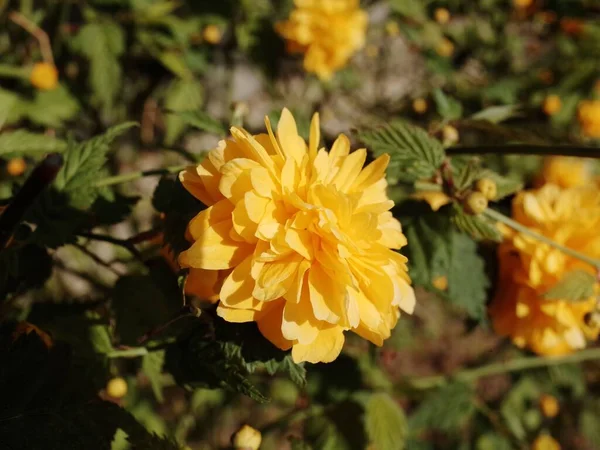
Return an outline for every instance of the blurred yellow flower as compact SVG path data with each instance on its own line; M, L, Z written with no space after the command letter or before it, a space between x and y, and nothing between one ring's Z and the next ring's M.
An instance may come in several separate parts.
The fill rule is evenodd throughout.
M252 135L240 128L231 128L232 137L221 142L199 166L190 168L179 174L183 185L196 197L210 207L196 216L188 225L187 236L194 244L179 256L180 266L191 268L191 275L201 287L210 280L212 290L221 297L217 313L229 322L256 322L263 335L281 349L291 349L294 361L329 362L338 357L344 342L344 332L350 330L378 345L388 338L402 310L411 314L416 300L407 273L406 258L394 250L407 244L400 224L389 211L395 203L387 198L385 172L390 157L384 154L363 169L367 154L365 148L350 153L350 140L340 134L329 152L324 148L319 149L320 135L318 114L311 120L309 144L299 136L294 117L284 108L275 135L266 117L267 134Z
M586 339L596 339L600 330L599 326L585 320L587 314L596 311L597 303L595 295L584 301L572 302L565 300L546 300L542 296L567 274L575 270L595 271L591 266L527 235L505 230L505 240L498 248L500 268L498 289L490 307L490 315L497 333L509 336L518 347L527 347L539 354L548 355L566 354L586 346ZM513 202L513 217L516 221L562 245L592 257L600 257L600 190L594 185L590 185L563 189L553 184L547 184L539 189L518 193Z
M304 70L316 74L319 78L326 80L330 79L334 72L345 66L351 56L365 44L365 38L368 21L368 14L359 8L359 0L294 0L295 7L288 20L276 24L276 31L286 39L288 53L304 53Z
M559 112L562 107L562 103L561 98L557 95L553 94L547 96L544 100L542 107L545 114L549 116L553 115Z
M257 430L252 427L248 425L244 425L239 431L237 431L233 437L233 445L234 449L239 450L258 450L260 446L262 440L262 436L259 430Z
M532 450L561 450L560 444L553 438L549 435L545 434L540 434L532 444Z
M41 90L54 90L58 85L58 71L54 65L46 62L43 62L34 64L30 73L30 81L33 86Z
M449 22L450 18L450 12L445 8L436 8L434 12L434 17L436 21L440 24L445 24Z
M593 138L600 139L600 100L588 100L580 102L578 109L578 119L583 132L587 136Z
M221 42L223 33L222 29L218 25L210 24L205 27L202 33L203 39L207 42L211 44L217 44Z
M563 188L586 185L593 181L592 167L588 159L572 157L556 156L545 158L543 167L540 178L537 183L541 185L549 183L555 184Z
M109 380L106 386L106 393L111 397L117 399L123 398L128 392L128 387L127 383L122 377L116 377Z
M543 394L540 398L540 408L544 416L549 418L553 418L557 416L559 412L560 408L558 400L554 396L546 394Z
M7 166L7 170L8 174L15 177L22 175L25 171L27 167L27 163L24 159L20 157L15 157L17 158L12 158L8 161Z
M428 107L427 101L425 99L421 98L415 98L412 103L412 107L415 112L419 114L423 114L427 111Z
M447 58L452 56L454 52L455 48L453 42L450 40L444 37L439 43L436 47L435 50L436 52L439 56Z

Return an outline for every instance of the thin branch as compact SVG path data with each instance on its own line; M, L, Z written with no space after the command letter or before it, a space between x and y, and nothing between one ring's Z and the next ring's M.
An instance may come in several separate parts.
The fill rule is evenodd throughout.
M86 247L80 244L74 243L76 244L71 244L91 259L97 264L106 269L118 277L120 277L124 274L119 273L109 262L105 261L91 251Z
M165 175L177 173L183 170L189 166L189 165L182 165L167 167L167 168L133 172L109 177L98 180L95 184L96 187L101 187L124 183L136 180L140 178L148 176Z
M41 29L34 23L22 14L14 11L9 14L9 19L23 28L37 39L39 44L42 56L45 62L54 66L54 60L50 40L46 32Z
M596 147L577 146L555 145L508 144L510 145L486 145L474 147L468 147L456 146L447 148L446 152L449 156L465 154L483 155L488 154L497 154L510 155L514 154L527 155L554 156L568 156L592 158L600 158L600 148Z
M142 255L132 243L127 240L120 239L105 235L102 235L94 233L79 233L78 236L88 239L106 242L122 247L129 251L132 255L138 259L138 260L143 261Z

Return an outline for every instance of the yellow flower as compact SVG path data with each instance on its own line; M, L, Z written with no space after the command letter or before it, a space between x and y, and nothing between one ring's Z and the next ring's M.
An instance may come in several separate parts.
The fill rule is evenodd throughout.
M524 234L507 231L505 241L498 247L500 270L498 288L489 313L498 334L510 336L518 347L527 347L541 355L562 355L584 347L587 339L596 339L600 330L598 325L586 323L585 317L596 310L596 296L580 302L570 302L566 300L546 300L542 296L567 274L575 270L594 272L590 266L552 247ZM564 246L571 248L592 257L600 257L600 190L594 185L583 186L563 189L553 184L546 184L541 189L520 192L513 201L513 217L516 221Z
M438 55L442 57L447 58L452 56L455 48L453 42L448 39L444 37L439 43L436 47L435 50Z
M445 8L436 8L434 12L434 17L436 21L440 24L445 24L449 22L450 18L450 12Z
M8 174L15 177L22 175L25 171L27 167L27 163L24 159L20 157L16 157L9 160L7 164L7 170Z
M555 157L549 157L545 159L539 182L541 184L553 183L563 188L586 185L593 182L593 177L592 168L588 159L581 158L557 156Z
M358 50L364 46L368 19L367 13L359 8L359 0L295 0L295 8L287 21L276 24L276 31L287 40L287 48L290 53L304 53L304 70L316 74L319 78L326 80L330 79L334 72L346 65L351 56Z
M128 387L127 383L122 377L116 377L109 380L106 386L106 393L111 397L117 399L123 398L128 392Z
M584 134L588 136L588 137L600 139L600 100L588 100L580 102L578 109L578 119Z
M296 124L290 112L284 108L275 135L266 117L267 134L252 135L236 126L231 129L232 137L221 142L198 167L191 167L179 175L183 185L195 196L210 207L196 216L188 225L187 236L194 244L179 256L180 266L191 268L189 282L194 280L200 287L211 281L210 288L221 297L217 313L229 322L256 322L263 335L281 349L291 349L294 361L329 362L338 357L344 342L344 332L350 330L378 345L388 338L402 310L409 313L413 311L415 300L407 273L406 258L393 250L407 245L400 224L389 211L393 204L386 194L385 170L389 161L389 155L383 155L363 169L367 154L365 148L350 153L350 142L346 136L340 134L329 152L319 146L320 135L318 114L312 118L308 145L298 134Z
M540 408L544 416L549 418L553 418L557 416L559 412L560 408L558 400L552 395L545 394L540 397Z
M233 437L233 445L236 450L258 450L260 446L262 439L261 432L248 425L244 425L239 431L237 431Z
M545 434L540 434L532 444L532 450L561 450L560 444L553 438L549 435Z
M58 72L55 66L49 63L42 62L34 64L30 74L30 81L35 88L42 90L52 90L56 88L58 84Z
M423 114L427 111L428 107L427 101L425 99L421 98L415 98L412 103L412 107L415 112L419 114Z
M414 198L418 200L423 200L428 203L433 211L437 211L443 206L450 203L452 201L450 197L445 193L441 191L420 191L413 195L413 199Z

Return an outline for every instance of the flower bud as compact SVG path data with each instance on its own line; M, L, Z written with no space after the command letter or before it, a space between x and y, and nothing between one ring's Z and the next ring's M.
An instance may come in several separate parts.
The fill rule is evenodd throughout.
M466 212L475 215L482 213L486 209L488 205L488 200L485 195L480 192L471 192L466 199L465 204L464 204Z
M443 38L437 46L435 50L438 55L442 57L447 58L453 55L454 51L454 44L449 39L445 38Z
M450 18L450 14L448 10L445 8L436 8L434 12L434 17L437 23L441 24L445 24L449 22Z
M554 396L546 394L543 394L540 398L540 408L544 416L548 418L552 418L557 416L560 408L558 400Z
M115 377L108 381L106 388L106 391L109 396L113 398L118 399L123 398L127 394L128 388L126 381L120 377Z
M46 62L35 63L30 74L30 81L33 86L40 90L52 90L56 88L58 84L58 71L54 65Z
M487 200L492 200L496 198L497 194L497 187L496 183L492 180L488 178L483 178L477 181L476 186L477 191L481 193L485 196Z
M244 425L241 429L234 434L233 439L233 445L236 450L258 450L260 446L262 439L261 432L248 425Z
M14 177L20 176L25 172L27 165L23 158L18 157L10 159L7 165L7 170L8 174Z
M454 127L450 125L445 125L442 130L442 135L443 141L445 145L451 145L456 143L459 139L460 138L458 130Z
M415 112L419 114L423 114L427 111L428 107L427 102L425 99L421 98L416 98L412 103L412 107Z
M433 277L432 284L436 289L443 291L447 290L448 286L448 278L445 276L438 276L434 278Z
M561 450L560 444L553 438L549 435L545 434L540 434L535 440L532 445L531 450Z
M550 116L555 114L559 112L562 108L562 104L561 100L559 96L554 94L546 97L544 100L542 108L545 114Z
M207 42L211 44L215 45L221 42L223 33L220 27L216 25L212 24L206 26L203 31L203 39Z

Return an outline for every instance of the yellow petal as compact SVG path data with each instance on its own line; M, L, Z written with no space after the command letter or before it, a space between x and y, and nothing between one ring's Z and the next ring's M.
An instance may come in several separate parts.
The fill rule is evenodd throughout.
M285 295L294 281L301 259L297 254L292 256L275 262L266 263L262 269L256 281L256 284L252 295L259 300L264 301L272 301Z
M344 159L339 170L331 181L337 188L340 192L347 192L349 188L361 171L366 159L366 149L359 149L350 154L349 156Z
M213 225L230 219L233 209L233 205L227 200L223 200L202 211L193 218L188 225L188 232L192 239L197 240L204 234L207 229Z
M315 113L312 118L310 126L309 145L309 159L311 163L316 158L320 140L320 123L319 114Z
M338 323L341 317L333 310L339 310L339 307L332 307L334 303L339 305L341 303L343 294L340 291L337 285L326 273L319 264L313 264L309 271L308 283L311 303L313 308L314 315L316 319L332 323Z
M235 241L229 237L229 232L233 226L231 219L211 226L205 232L198 236L193 245L187 250L181 253L179 258L179 262L182 267L190 267L209 270L228 269L234 267L238 264L247 256L252 253L253 246L243 243Z
M269 303L269 308L257 318L257 324L262 335L277 347L283 350L287 350L292 347L292 342L286 339L285 338L282 333L282 318L285 301L280 301Z
M261 167L258 163L249 159L239 158L227 162L221 169L222 177L219 184L219 190L226 198L230 199L235 203L242 199L245 193L252 190L251 173L251 169L260 169Z
M284 107L277 128L277 136L281 145L282 151L286 159L291 159L299 164L306 153L306 143L298 134L296 123L292 115L288 109Z
M217 283L219 271L197 269L191 268L185 283L185 292L190 295L195 295L203 299L213 302L218 299L218 292L216 292L215 287Z
M318 324L313 315L307 287L304 294L298 303L286 302L283 312L282 325L282 333L285 338L292 341L297 341L301 344L310 344L316 339L319 332Z
M387 153L379 157L364 168L353 182L350 191L361 191L369 187L380 180L385 177L385 171L390 161L390 157Z
M228 308L220 304L217 308L217 315L225 320L229 322L236 323L242 323L255 321L256 318L259 313L260 312L252 310L238 309Z
M255 299L252 295L255 283L250 274L253 256L248 256L244 261L237 266L225 280L220 291L220 297L221 305L228 308L241 309L251 309L257 311L261 311L263 303Z
M309 344L294 344L292 348L292 357L294 362L299 363L304 361L312 363L326 362L331 362L338 357L342 349L344 342L343 328L336 326L329 326L331 327L321 329L318 334L316 339Z

